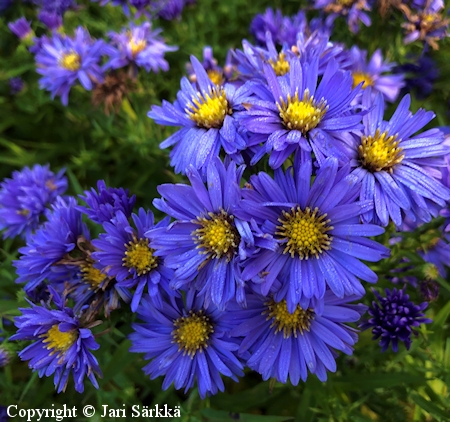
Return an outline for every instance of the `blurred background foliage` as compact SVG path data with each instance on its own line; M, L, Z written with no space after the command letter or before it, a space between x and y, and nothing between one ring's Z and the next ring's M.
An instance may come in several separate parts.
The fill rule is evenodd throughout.
M450 282L439 278L440 297L428 307L427 316L435 322L422 328L410 351L401 348L397 355L390 351L382 353L368 331L362 332L353 357L339 357L337 373L329 375L328 383L320 383L314 375L296 387L268 381L263 383L259 375L249 371L239 384L225 379L226 392L202 401L195 390L184 394L171 388L162 392L160 379L150 381L141 370L144 363L140 356L128 352L130 343L127 339L134 316L125 309L112 314L112 320L96 328L98 334L107 329L108 335L98 337L101 347L97 354L104 376L97 391L87 382L84 394L77 394L70 382L65 394L55 394L52 377L41 379L16 357L0 373L0 405L16 404L21 408L71 407L92 404L99 410L105 404L113 408L136 405L181 405L182 421L319 421L354 422L450 421ZM182 180L169 167L168 150L161 151L158 144L174 130L156 125L146 115L152 104L160 104L163 99L174 100L190 54L201 58L204 45L212 45L215 57L223 64L229 48L241 48L242 38L250 39L248 29L254 14L263 12L267 7L280 8L285 15L292 15L307 4L299 1L199 0L184 10L180 20L154 22L154 27L160 27L167 44L179 46L179 51L166 55L171 70L157 74L140 71L138 79L117 113L105 115L102 107L92 105L91 94L80 87L71 90L68 107L64 107L58 99L52 101L48 92L40 90L33 56L8 29L6 24L24 15L31 20L38 36L46 32L37 20L32 6L19 2L9 9L0 19L0 179L10 176L13 170L39 163L49 163L54 171L66 167L72 194L79 194L103 178L109 186L127 188L138 197L137 205L150 207L158 184ZM388 60L403 64L421 53L421 45L403 46L401 26L403 18L400 12L389 13L383 20L374 9L371 28L362 27L357 35L350 33L344 20L337 20L332 40L365 48L371 53L380 47ZM105 38L108 31L118 30L129 22L120 7L105 6L85 0L79 2L79 10L66 12L63 30L69 34L79 25L85 26L94 37ZM13 334L12 318L20 313L17 308L27 306L21 290L14 282L15 274L11 262L21 241L1 241L0 299L0 329ZM450 42L448 38L440 42L440 50L430 52L440 71L432 94L423 100L413 96L413 108L423 107L436 111L435 126L449 125L450 73ZM379 288L392 286L386 275L406 256L412 259L412 272L422 275L423 261L416 255L407 254L416 247L417 235L409 232L394 248L392 258L372 266L380 276ZM18 75L25 81L25 89L17 95L10 94L8 80ZM7 347L17 351L25 345L9 343ZM412 292L412 298L420 302L419 292ZM369 292L365 302L370 303L374 296ZM97 414L90 421L103 420ZM390 236L388 232L384 237L386 245ZM422 244L427 241L426 229Z

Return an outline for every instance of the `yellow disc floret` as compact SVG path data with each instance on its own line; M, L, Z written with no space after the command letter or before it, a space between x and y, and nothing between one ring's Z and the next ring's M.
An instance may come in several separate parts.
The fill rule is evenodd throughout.
M157 258L152 254L156 251L149 246L149 239L139 239L135 238L126 245L125 257L123 259L123 265L131 270L134 269L139 277L140 276L147 273L158 266L158 262Z
M283 211L281 217L277 220L282 224L277 227L276 234L288 240L287 241L283 254L289 253L293 258L296 254L301 259L309 259L310 255L316 257L325 250L329 250L332 239L332 237L326 233L334 228L327 224L331 221L326 218L327 214L320 214L318 208L312 210L308 207L303 210L299 207L291 208L290 212Z
M227 214L223 209L220 214L208 213L208 217L198 217L194 224L201 224L201 228L195 230L192 234L194 242L198 244L197 249L203 248L201 253L208 254L208 258L218 258L226 257L229 261L235 253L240 241L240 237L233 223L234 216Z
M336 0L336 3L340 6L349 7L353 5L353 2L354 4L356 0Z
M353 88L354 88L364 81L362 88L365 89L369 86L373 86L374 82L370 75L366 73L362 72L353 72L352 77L353 75Z
M381 133L379 129L377 129L375 135L365 136L361 137L361 145L358 147L359 159L363 167L371 172L386 171L392 172L394 166L402 161L404 157L402 153L403 149L398 146L401 140L397 140L397 135L390 136L387 132Z
M311 323L314 318L314 313L311 309L303 310L298 304L293 314L289 313L287 307L286 300L283 300L277 303L273 300L266 303L268 309L262 314L267 314L266 320L273 319L270 328L275 327L275 334L282 331L284 338L288 338L292 335L297 338L299 332L302 335L305 331L309 331Z
M268 60L270 64L274 70L276 75L278 76L282 76L289 72L290 68L290 64L289 63L285 58L286 57L285 53L281 52L280 52L276 61L272 59Z
M43 341L43 343L48 343L46 347L48 350L52 350L51 354L58 353L59 356L65 353L76 341L78 337L78 334L75 330L63 332L59 330L58 324L55 324L49 329L47 333L42 335L42 337L46 337Z
M223 74L221 71L212 69L207 71L207 74L209 78L214 84L219 86L223 84L224 81Z
M147 44L146 40L136 40L132 38L130 38L129 42L129 46L133 57L134 57L139 53L146 48Z
M93 261L87 260L85 263L81 264L81 268L82 278L84 282L90 285L95 289L99 287L104 280L108 277L98 269L93 267Z
M71 71L75 71L79 69L81 65L81 61L80 57L76 52L72 51L71 52L63 54L59 61L60 65L64 68Z
M231 110L228 105L228 101L224 89L221 87L216 86L214 87L209 87L208 92L204 91L202 93L198 92L197 97L193 96L192 101L185 110L191 120L192 120L200 127L208 129L211 128L218 128L222 127L223 122L227 114L231 114Z
M281 117L286 128L293 130L298 130L305 134L310 130L315 128L321 121L328 108L324 99L317 103L314 99L314 97L309 95L309 90L305 89L302 100L299 99L298 89L293 97L288 94L286 103L281 97L280 99L280 103L277 102L280 117Z
M171 332L175 343L178 343L179 347L179 351L183 351L183 355L188 354L192 359L197 351L202 352L203 349L207 347L210 336L214 331L209 319L202 311L196 312L190 311L188 316L178 318L174 323L175 329Z

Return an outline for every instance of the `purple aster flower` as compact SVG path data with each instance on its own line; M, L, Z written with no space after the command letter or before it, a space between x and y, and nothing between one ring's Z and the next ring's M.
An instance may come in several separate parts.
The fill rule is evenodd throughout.
M230 60L231 55L229 54L224 68L218 65L218 61L214 58L212 48L209 46L205 46L203 50L203 60L202 65L206 72L212 83L216 85L223 85L231 76L229 69L231 65ZM190 81L194 83L197 82L197 79L194 68L190 62L186 64L186 68Z
M366 26L371 26L371 21L369 15L363 11L371 11L371 6L368 0L315 0L315 9L322 9L327 13L329 13L333 20L339 16L345 16L349 27L350 31L356 34L359 30L359 20Z
M11 6L12 2L12 0L0 0L0 14L2 14ZM1 409L4 407L0 406L0 416L1 416ZM5 409L5 416L6 414L6 407ZM2 420L1 417L0 418L0 422Z
M58 30L61 26L62 28L63 20L62 15L61 15L54 11L43 10L39 13L38 17L39 21L40 21L51 31Z
M283 16L280 10L278 9L274 11L272 8L267 8L264 14L257 14L253 19L250 26L250 32L258 43L264 45L266 42L266 32L270 32L274 41L274 42L282 44L279 41L280 28L282 28L283 24Z
M11 179L6 179L1 183L0 194L0 230L4 230L3 238L21 236L25 237L36 229L45 217L48 207L54 203L58 195L62 195L67 190L67 180L64 176L64 170L62 170L55 175L49 168L49 165L42 166L37 164L31 169L26 167L19 171L13 172Z
M191 61L196 77L196 86L192 85L185 76L181 81L181 90L177 95L177 100L172 104L163 100L162 106L153 106L148 115L158 124L172 126L181 126L181 129L160 144L161 149L174 145L170 155L171 159L171 165L175 168L175 172L185 174L190 165L199 170L205 179L207 166L211 160L219 155L222 149L238 163L242 163L240 152L247 147L246 135L242 132L235 117L235 113L243 110L242 103L248 100L244 87L238 88L231 84L220 86L214 84L201 64L195 57L191 55Z
M223 321L223 314L214 306L204 306L201 296L195 296L191 290L186 296L186 305L179 299L171 300L170 303L164 302L161 309L155 309L147 298L144 298L142 304L138 309L138 317L145 322L141 324L133 324L134 332L130 336L132 344L130 352L145 353L144 359L151 360L142 370L153 379L161 376L165 376L161 389L166 390L173 382L175 389L185 388L185 392L197 383L199 394L202 399L219 391L224 391L224 385L220 375L226 376L238 382L237 377L243 375L243 365L236 355L239 347L236 340L229 338L228 333L230 326Z
M16 95L20 93L23 89L24 87L24 83L22 78L20 77L14 77L9 79L10 91L12 95Z
M54 384L58 394L66 389L70 373L72 372L76 391L80 393L84 392L84 377L87 376L94 386L98 388L97 380L94 375L102 376L97 360L90 351L99 348L90 329L83 326L79 318L74 315L72 309L65 307L63 299L53 290L53 301L57 309L51 308L48 304L40 306L31 304L32 308L21 308L22 316L15 318L15 323L18 329L17 333L10 338L10 340L30 340L34 342L19 353L20 358L24 361L29 361L29 367L34 371L38 371L39 377L54 375Z
M253 233L248 223L236 218L233 214L240 201L239 182L244 168L237 169L233 163L226 167L217 159L209 164L207 174L207 188L203 183L199 173L191 167L187 173L192 186L181 184L171 185L165 184L158 187L158 191L164 199L154 199L155 207L177 220L170 227L151 230L146 234L151 240L159 256L163 256L168 267L175 269L174 277L171 283L172 288L194 287L206 296L205 301L207 305L211 302L221 309L225 309L226 303L236 297L240 304L245 304L244 283L241 277L240 265L255 249L271 247L275 249L276 245L270 238Z
M329 156L334 156L344 162L348 161L339 135L360 129L361 114L352 103L361 88L352 89L353 82L351 73L340 70L334 59L330 60L321 79L318 84L318 57L307 63L302 63L300 59L290 59L290 72L278 78L272 66L264 64L264 71L268 84L257 81L250 86L256 96L247 100L247 110L239 117L242 124L258 140L265 143L258 154L252 159L252 165L266 153L270 153L269 164L272 168L279 168L293 152L300 148L308 152L313 151L320 165Z
M348 355L352 354L354 345L358 339L356 330L344 324L358 321L367 308L363 305L349 305L350 301L357 299L357 297L336 298L329 290L324 297L324 304L320 306L320 310L313 307L304 308L298 306L290 313L285 300L277 302L272 298L266 298L256 295L248 295L248 305L247 309L232 308L223 318L232 320L236 327L229 333L233 336L243 337L239 350L240 354L249 351L251 355L247 361L248 366L262 375L263 381L274 377L278 382L286 383L289 377L291 384L297 385L300 380L306 381L309 372L316 375L322 382L327 380L327 371L336 372L336 349Z
M419 252L419 254L425 261L434 265L439 273L433 275L439 275L446 279L448 271L448 267L450 264L450 234L443 234L443 238L437 237L433 239L428 245L423 247L423 252ZM426 277L434 279L437 277Z
M104 67L115 69L124 67L131 64L134 66L134 71L137 72L137 67L143 67L148 72L152 71L157 72L160 70L166 71L170 68L164 57L165 52L177 51L178 47L174 46L167 46L159 35L161 30L151 31L151 22L146 22L139 26L131 24L129 28L124 28L121 33L110 32L109 35L112 41L113 47L110 48L108 52L110 59Z
M388 122L383 120L384 110L384 99L379 93L373 103L369 87L363 94L363 105L373 108L363 118L364 130L362 136L353 142L351 166L355 168L352 173L362 182L360 196L361 200L369 199L374 201L375 208L362 215L362 221L380 223L385 227L391 219L399 228L405 215L413 222L429 222L432 216L437 216L439 211L450 198L450 191L425 168L445 165L443 156L449 152L448 148L443 144L444 136L438 129L430 129L418 135L413 135L433 119L434 113L419 109L414 115L409 111L410 101L409 94L403 98L394 114Z
M439 76L439 72L438 67L432 58L424 53L420 56L403 65L399 66L394 71L405 75L405 87L401 92L405 94L413 90L417 98L424 99L430 95L433 89L434 82L436 81Z
M404 85L403 74L389 75L383 75L381 73L390 72L396 63L383 62L383 58L380 49L376 50L367 63L367 51L361 50L354 45L349 52L352 62L350 69L353 77L353 86L355 87L363 82L362 88L364 89L371 85L372 91L374 97L377 92L381 92L387 101L394 102L397 98L401 89Z
M8 24L9 29L18 37L22 40L24 40L33 37L34 34L30 26L31 22L28 21L23 17L16 21Z
M430 279L424 279L426 280L422 280L419 286L421 295L427 302L431 302L436 300L438 298L439 294L439 285L434 280Z
M79 196L88 206L79 206L78 209L89 217L93 221L100 224L107 222L114 218L118 211L122 211L128 219L131 215L136 198L134 194L130 198L128 189L106 187L104 180L99 180L97 183L97 191L93 188L89 191L85 191L85 196L79 194Z
M145 212L143 208L140 208L138 214L132 214L132 218L136 227L136 230L130 225L126 216L120 209L116 214L115 218L110 222L104 222L103 226L106 232L105 234L100 234L99 239L93 240L93 244L98 250L91 255L97 262L94 266L111 277L115 277L118 287L129 289L136 287L131 304L131 308L134 313L139 304L145 287L147 287L150 297L157 306L161 306L161 290L169 291L168 282L172 279L173 271L165 266L156 254L156 246L144 236L148 230L161 228L165 230L169 224L169 218L164 219L155 225L152 211Z
M409 300L409 295L402 289L397 290L395 287L391 292L388 288L385 291L386 297L382 297L376 290L372 290L379 302L374 301L368 311L370 318L359 326L364 329L372 328L373 339L380 339L379 343L383 352L387 350L391 342L394 353L398 351L398 341L402 341L409 351L411 343L411 334L418 335L418 333L413 329L423 323L431 323L433 320L427 319L422 311L426 309L428 303L424 302L418 306Z
M426 2L425 7L415 13L406 7L402 9L408 21L402 25L407 35L404 39L404 43L407 44L417 40L420 40L427 44L436 50L439 48L438 41L448 36L448 31L449 19L445 17L442 11L445 6L442 0L431 0Z
M179 19L186 3L185 4L185 0L155 0L151 2L151 9L157 16L162 18L166 20L170 20Z
M311 185L312 167L310 155L304 152L302 161L297 155L294 166L285 171L276 169L274 179L262 172L251 177L243 193L244 200L236 215L243 219L253 218L260 227L262 232L275 238L279 245L277 250L263 250L246 261L242 276L243 280L251 280L260 286L261 293L266 297L273 289L275 281L282 283L275 296L276 301L287 300L288 308L292 313L298 304L305 308L323 298L327 285L338 298L355 294L362 296L365 291L358 278L371 282L377 282L377 275L359 260L375 262L389 255L389 249L365 237L380 235L384 230L379 226L360 223L360 215L373 207L372 201L355 201L359 189L356 178L348 173L348 166L338 171L337 160L332 158L326 160Z
M24 290L32 292L45 278L52 282L60 282L72 278L78 272L78 268L65 264L65 260L72 251L77 250L77 246L80 241L89 240L89 233L86 226L82 221L82 215L76 208L76 200L70 197L65 200L59 196L52 206L53 210L48 216L48 221L42 224L36 232L28 237L26 246L19 249L21 255L19 259L14 262L18 276L16 283L27 283Z
M86 29L78 27L75 32L75 37L72 38L54 33L52 38L43 37L42 44L36 55L37 72L43 76L40 80L40 87L44 89L49 90L52 94L52 99L56 96L61 96L61 100L64 105L68 105L68 97L70 89L78 79L86 90L91 90L94 83L101 83L103 80L103 75L99 65L99 62L105 48L105 44L103 40L94 41L90 36Z

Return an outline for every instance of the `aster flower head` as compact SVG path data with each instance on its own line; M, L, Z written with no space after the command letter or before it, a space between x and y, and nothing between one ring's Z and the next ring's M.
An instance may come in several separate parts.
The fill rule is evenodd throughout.
M254 294L248 296L248 305L246 309L233 308L222 318L231 320L235 326L230 332L231 336L242 337L239 353L251 352L246 362L248 366L262 375L263 381L274 377L278 382L287 383L288 377L292 385L297 385L300 380L306 381L309 373L315 374L322 382L327 380L327 371L335 372L337 368L335 360L338 355L336 350L341 351L348 355L352 354L354 345L358 338L355 330L345 324L358 321L367 308L363 305L352 305L348 303L359 298L351 296L339 299L327 290L320 308L296 306L290 313L285 300L277 301L272 297L264 297Z
M349 53L352 63L350 68L353 78L353 86L356 87L363 81L362 88L372 87L372 92L375 97L376 92L381 92L387 101L394 102L397 98L401 89L404 85L403 74L399 73L395 75L391 74L383 75L383 73L390 72L396 64L384 61L380 49L376 50L368 62L367 59L367 51L359 49L357 46L353 46Z
M89 233L87 227L82 221L82 215L76 208L76 200L70 197L66 199L58 197L52 206L53 210L48 215L48 221L41 225L37 231L27 238L27 245L19 249L21 256L14 263L18 277L16 283L27 283L24 290L32 291L47 279L52 282L60 282L71 278L77 273L78 269L64 264L64 260L72 251L76 250L80 240L89 240Z
M181 89L177 95L177 100L172 104L163 100L162 106L153 106L148 114L157 124L182 127L178 131L160 144L161 149L174 146L170 154L171 165L175 168L175 172L185 174L190 165L199 170L205 179L208 164L213 158L218 156L222 150L239 164L243 163L240 152L247 147L246 135L242 130L236 118L236 113L243 110L242 104L248 100L244 87L238 88L229 83L222 86L214 85L201 63L192 55L191 61L196 77L196 85L191 84L187 78L183 77L181 81Z
M367 88L363 96L363 105L373 107L363 119L364 128L362 136L356 139L352 146L353 155L350 164L355 168L352 173L362 182L360 196L362 200L374 200L375 208L362 215L362 221L380 223L385 227L391 219L397 227L401 226L405 215L413 222L429 222L450 199L450 191L426 169L444 165L443 156L448 153L448 148L443 144L444 138L443 133L437 129L431 129L417 135L413 135L433 119L434 113L420 109L414 115L409 111L410 101L409 94L404 97L389 121L383 121L384 101L380 93L372 103L370 88Z
M371 21L369 15L365 11L371 11L371 5L369 1L365 0L315 0L315 8L324 10L325 12L330 14L330 16L333 20L340 16L346 17L350 31L356 34L359 30L359 24L360 20L365 26L371 26Z
M203 60L202 65L211 81L216 85L223 85L228 78L227 77L225 69L218 65L218 61L214 57L212 48L209 46L205 46L203 50ZM188 75L190 81L194 83L197 81L195 70L190 62L186 64L186 68Z
M155 254L156 250L154 244L144 235L148 230L162 228L166 229L170 219L166 218L155 225L153 213L140 208L138 214L131 214L136 229L132 227L128 221L128 217L121 210L117 211L115 218L108 222L102 223L106 233L100 234L99 239L95 239L91 242L97 250L91 256L96 262L95 267L107 275L116 279L116 287L127 289L136 288L131 301L131 308L134 313L138 306L145 288L147 287L150 297L157 306L161 305L161 290L170 291L168 284L174 272L165 266L161 259ZM175 292L169 292L175 295Z
M267 82L265 83L256 81L251 87L255 95L248 100L247 110L240 117L243 126L250 132L249 139L255 138L265 143L258 154L253 158L252 165L266 153L270 153L269 164L272 168L279 168L292 153L300 149L309 152L313 151L320 165L327 157L333 156L346 163L345 147L340 139L342 132L356 131L362 127L360 123L362 113L353 102L361 87L353 88L353 80L350 72L340 70L335 60L331 59L328 63L322 78L318 83L319 67L319 60L317 57L309 62L303 62L297 58L290 60L290 71L278 78L272 66L264 64L264 72Z
M24 82L22 78L20 77L12 77L14 78L10 78L9 81L10 91L12 95L16 95L20 93L23 90L24 86Z
M31 22L27 21L24 17L22 17L17 20L8 24L9 29L18 37L22 40L28 39L33 37L35 35L34 34L31 28Z
M412 342L411 335L419 335L414 328L424 323L430 323L433 321L427 318L423 312L429 303L425 302L418 305L411 301L403 289L397 290L395 287L392 291L385 289L385 298L381 294L374 290L372 290L378 301L373 301L371 306L368 311L370 318L360 326L363 330L372 328L373 340L380 338L379 343L383 352L387 350L391 343L393 352L398 352L398 341L403 342L408 350Z
M105 45L103 40L94 41L85 28L77 27L74 38L54 33L52 38L43 37L42 44L36 53L37 72L42 75L40 81L40 87L49 91L52 93L52 99L56 96L61 96L61 100L64 105L68 105L68 97L71 87L79 80L82 86L87 90L91 90L94 83L98 83L103 81L103 74L100 68L99 64Z
M79 195L81 199L85 202L87 206L79 206L78 209L89 217L93 221L100 224L107 222L114 218L118 211L121 211L125 214L126 218L130 218L136 198L134 194L130 198L128 189L107 187L103 180L99 180L97 183L97 191L93 188L89 191L85 191L84 195Z
M148 72L159 72L159 70L167 71L169 67L168 62L163 58L166 52L176 51L179 47L166 45L163 39L159 36L160 30L152 31L151 22L146 22L141 25L130 24L130 28L125 28L119 33L110 32L109 35L112 41L112 47L108 51L110 59L104 67L114 69L121 68L129 65L133 66L134 72L137 72L137 67L142 67Z
M171 185L167 184L159 186L158 190L163 198L154 200L155 207L177 220L167 229L163 228L148 231L146 234L158 250L158 255L163 256L168 267L176 270L171 284L173 288L195 288L205 295L205 302L208 306L211 302L221 309L225 308L227 302L236 297L240 304L245 304L244 284L240 275L241 271L240 264L258 248L273 248L277 245L259 232L255 233L247 222L234 217L234 212L240 201L239 183L243 169L230 164L226 167L216 158L208 167L206 187L197 171L191 167L187 173L192 186L181 184Z
M356 178L348 173L348 167L338 170L337 160L329 157L320 169L311 186L312 164L308 153L303 153L302 159L297 158L294 166L285 172L280 169L276 170L274 179L262 172L251 177L243 193L244 200L236 216L245 219L253 218L263 233L276 239L279 249L261 251L247 260L242 275L243 280L252 280L265 297L273 292L276 301L286 300L289 312L293 312L298 304L306 309L312 302L314 306L324 297L327 287L337 296L363 295L365 291L359 279L371 282L377 282L377 275L359 260L375 262L389 255L389 249L366 237L380 235L384 230L379 226L360 223L359 216L374 205L371 201L356 201L358 187ZM280 285L274 293L276 284Z
M271 8L267 8L264 14L256 14L251 23L250 28L250 32L254 37L259 44L264 45L266 41L266 32L268 31L271 35L274 42L279 43L280 28L282 28L283 24L283 15L279 9L274 10Z
M90 350L95 350L99 348L90 329L84 326L78 317L74 315L72 309L65 307L64 300L53 289L52 297L56 310L49 304L36 305L31 303L32 308L21 308L22 316L16 317L15 324L18 329L17 333L10 338L10 340L30 340L34 342L19 353L19 357L24 361L29 361L29 367L38 373L40 377L54 375L54 384L58 394L65 390L72 372L75 385L75 390L81 394L84 390L84 379L86 375L97 389L98 385L95 375L102 376L97 360Z
M63 170L55 174L49 169L49 165L42 166L36 163L32 168L26 167L20 171L13 172L11 179L7 178L0 185L0 230L4 230L3 237L27 236L37 228L44 218L48 209L55 201L58 195L62 195L66 191L68 183Z
M154 13L159 17L166 20L172 20L179 19L186 3L185 0L153 0L151 3L151 8Z
M160 310L151 306L148 298L144 298L142 304L138 310L138 316L144 323L132 325L135 332L130 335L132 344L130 352L145 353L144 359L151 361L142 369L152 380L160 376L165 376L162 386L164 391L173 383L176 390L184 388L185 392L196 384L201 398L215 394L219 391L224 391L224 386L221 374L238 382L237 376L243 376L243 366L237 355L238 346L237 341L228 337L229 325L223 322L223 314L214 306L205 306L202 297L194 295L192 290L186 296L185 305L180 298L164 303Z

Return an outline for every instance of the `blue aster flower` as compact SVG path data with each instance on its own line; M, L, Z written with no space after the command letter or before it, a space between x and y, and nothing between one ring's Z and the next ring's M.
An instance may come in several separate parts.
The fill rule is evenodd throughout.
M243 126L250 132L257 135L258 140L265 142L264 147L253 159L252 164L259 160L264 153L270 153L269 164L272 168L279 168L292 153L300 148L308 152L313 151L320 165L329 156L338 157L343 163L347 161L344 144L341 140L341 134L361 129L361 112L352 104L361 87L353 88L353 80L350 72L340 70L335 60L330 60L319 83L318 72L319 59L315 58L308 63L296 58L290 60L290 71L283 76L277 77L272 65L264 65L264 72L268 83L253 82L251 88L255 95L247 101L247 110L240 117Z
M236 340L230 338L227 334L230 328L223 320L223 314L214 306L205 306L201 296L195 296L191 290L186 297L186 305L180 299L164 302L161 309L155 309L147 298L143 299L142 304L138 309L138 315L143 324L132 324L134 331L130 336L132 344L130 352L145 353L144 360L152 360L142 369L152 380L160 376L165 376L162 387L165 391L173 382L175 389L185 388L185 392L196 384L201 398L225 390L221 374L238 382L237 376L243 376L243 365L236 355L239 347Z
M172 185L166 184L157 187L163 198L154 200L155 207L177 220L170 227L151 230L146 233L157 250L157 255L165 258L165 265L176 270L171 285L175 290L184 287L194 287L206 296L205 301L207 305L211 302L221 309L225 308L227 302L236 297L240 304L245 304L244 283L241 277L240 264L257 249L266 247L273 248L277 245L268 236L264 237L262 233L253 231L249 224L245 221L235 218L234 213L240 202L239 182L243 169L237 169L232 163L227 168L217 159L208 166L206 188L199 174L193 167L187 173L192 186L181 184Z
M375 262L389 255L389 249L366 237L380 235L384 230L374 224L360 224L360 215L373 207L373 201L355 201L359 188L356 177L348 174L348 166L339 170L337 160L333 158L326 159L311 185L312 163L308 153L303 153L301 159L297 155L294 166L285 171L276 169L274 179L262 172L251 177L243 193L244 200L236 215L243 219L253 218L260 227L262 232L275 238L280 246L277 250L263 250L247 259L242 275L243 280L251 280L260 286L261 293L266 296L271 292L276 281L282 284L275 294L275 301L286 299L289 311L293 312L298 304L306 308L311 299L315 303L324 297L327 287L339 298L355 294L362 296L365 291L359 279L371 282L377 282L377 275L359 260Z
M41 306L31 304L32 308L19 308L23 315L15 318L15 324L18 329L17 333L10 338L10 340L30 340L34 342L19 353L19 357L24 361L29 361L29 367L38 373L40 377L54 375L54 384L58 394L66 389L71 372L73 376L76 391L80 393L84 392L84 379L86 375L97 389L98 385L95 375L102 376L97 360L90 350L95 350L99 348L90 329L83 326L79 318L74 315L72 309L65 306L64 301L54 290L52 293L55 310L48 303Z
M373 107L363 119L364 129L362 136L355 140L351 146L352 150L351 166L356 168L351 172L362 182L360 196L362 200L370 199L374 201L374 209L362 215L363 221L379 223L385 227L391 220L400 228L405 215L413 222L429 222L432 216L437 216L439 211L450 198L450 190L428 172L426 167L434 168L445 165L443 156L450 151L443 143L444 139L443 133L436 129L431 129L417 135L413 135L433 119L434 113L420 109L414 115L409 111L410 97L406 95L389 121L383 121L384 101L380 93L372 103L370 89L367 88L363 96L363 105Z
M274 42L279 43L280 30L283 24L283 17L282 12L278 9L274 10L271 8L267 8L264 14L256 14L251 23L250 28L250 32L254 37L259 44L264 45L266 41L266 32L270 33Z
M0 230L4 230L3 238L21 236L25 237L35 230L44 219L49 207L54 203L58 195L62 195L67 189L67 181L63 169L55 175L49 168L49 165L42 166L37 164L32 168L26 167L19 171L13 172L11 179L7 178L0 184Z
M8 24L9 29L18 37L22 40L28 39L32 37L33 37L34 34L31 28L30 23L32 23L28 21L23 17L21 17L21 18L15 21Z
M80 241L89 240L89 233L87 227L82 221L82 215L76 208L76 202L74 198L63 199L58 197L52 207L53 211L48 214L48 221L41 225L37 231L29 236L27 240L27 245L19 249L21 256L14 263L18 277L16 283L27 283L24 290L32 291L43 281L47 279L52 282L60 282L72 278L79 270L69 262L66 266L66 260L71 252L76 250Z
M186 3L185 0L153 0L151 3L151 9L157 16L162 18L166 20L170 20L179 19Z
M366 26L371 26L371 20L369 16L365 11L371 11L371 2L366 0L349 0L345 1L337 0L315 0L315 8L323 10L331 15L330 16L333 20L340 16L346 17L350 31L356 34L359 30L359 22L362 22Z
M83 195L78 195L88 206L79 206L78 209L87 215L91 220L100 224L107 222L114 218L118 211L121 211L125 214L126 218L130 218L136 198L134 194L130 198L128 189L106 187L104 180L99 180L97 183L97 191L93 188L89 191L85 191Z
M174 147L170 154L171 160L171 165L175 168L175 172L185 174L190 165L201 171L203 177L206 177L206 170L209 162L220 154L221 150L238 162L242 163L240 152L247 147L246 135L242 131L234 115L243 109L242 103L247 100L246 89L238 88L231 84L220 86L214 84L201 64L195 57L191 56L191 61L196 77L196 85L192 85L185 76L181 81L181 90L177 95L177 100L172 104L164 100L161 106L153 106L148 114L157 124L182 127L182 128L160 144L160 148Z
M108 52L110 58L108 62L104 67L105 69L110 68L115 69L127 66L132 65L136 74L138 67L142 67L148 72L152 71L157 72L160 70L166 71L170 68L164 57L166 52L176 51L179 47L166 45L163 39L159 36L160 30L151 31L151 22L146 22L141 25L136 25L130 24L130 28L124 28L121 33L110 32L109 35L112 41L112 45Z
M425 302L418 305L411 301L403 289L397 290L395 287L391 292L388 288L385 291L386 296L384 297L374 290L372 290L378 301L373 301L371 306L368 311L370 318L361 325L362 330L372 328L373 339L380 339L379 343L383 352L387 350L391 343L393 352L398 352L398 342L401 340L409 351L411 342L411 334L418 335L417 331L413 329L424 323L430 323L433 321L427 318L423 312L429 303Z
M24 86L24 82L22 78L20 77L14 77L9 79L10 92L12 95L16 95L18 94L23 90Z
M394 74L383 75L383 73L391 71L396 64L383 61L381 50L377 49L373 54L367 63L367 51L362 50L354 45L349 52L351 59L351 65L349 70L351 70L355 87L363 82L362 88L372 87L372 94L379 92L383 94L386 101L394 102L397 98L401 88L405 85L404 80L404 75L400 73L393 75Z
M349 355L353 352L353 345L359 340L355 329L345 324L358 321L367 308L363 305L351 305L350 302L359 298L350 296L340 299L327 290L319 310L313 307L296 306L290 313L285 300L277 302L272 297L268 298L253 294L248 296L248 305L247 309L231 308L223 318L231 321L236 327L229 332L232 336L243 337L240 344L239 353L251 352L246 362L248 366L262 375L263 381L274 377L278 382L287 383L288 377L292 385L297 385L300 380L306 381L309 373L315 374L322 382L327 380L327 371L336 372L336 364L337 350Z
M161 306L161 290L170 291L168 284L172 277L173 271L165 266L156 253L156 246L144 235L148 230L161 228L166 229L170 219L166 218L155 225L152 211L145 212L143 208L140 208L138 214L131 214L136 230L129 224L127 216L120 210L116 213L116 217L110 222L102 223L106 233L100 234L99 238L91 241L97 250L91 255L96 261L95 267L116 280L116 285L121 288L129 289L136 288L131 303L131 308L134 313L138 306L146 285L152 300L157 306Z
M94 83L101 83L103 80L103 74L99 64L100 60L105 48L105 44L103 40L98 40L94 41L85 28L77 27L74 38L54 33L52 38L43 37L41 45L37 52L36 56L37 72L43 76L40 80L40 87L49 91L52 93L52 99L56 96L61 96L61 100L64 105L68 105L68 97L71 87L79 80L82 86L87 90L91 90Z

